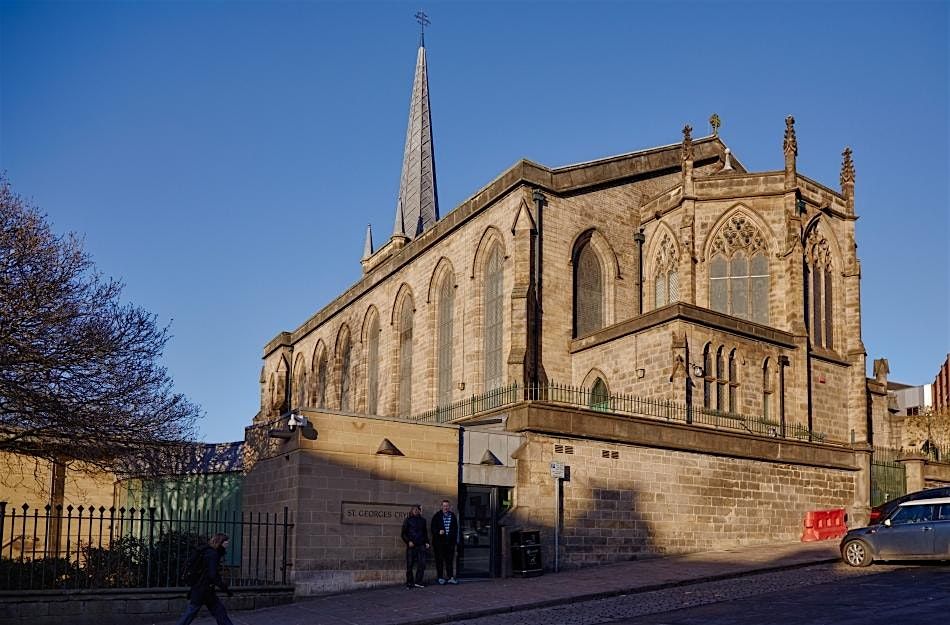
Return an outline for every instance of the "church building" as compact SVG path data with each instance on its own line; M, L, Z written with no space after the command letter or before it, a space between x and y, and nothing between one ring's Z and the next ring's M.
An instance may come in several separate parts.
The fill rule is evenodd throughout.
M377 247L368 227L360 280L296 328L278 333L263 349L260 411L247 431L250 469L244 485L244 510L271 511L287 505L294 520L291 577L302 594L397 582L405 575L400 523L413 503L429 518L444 498L454 503L462 521L461 576L497 576L511 572L511 531L540 530L543 568L576 567L658 555L800 539L806 511L845 507L853 525L868 518L870 461L869 422L886 408L886 395L866 378L866 355L861 336L860 267L855 240L855 173L850 149L844 148L839 187L833 188L799 173L797 132L791 115L776 131L776 170L749 172L718 135L719 117L710 118L711 134L694 138L689 125L670 144L556 168L524 160L499 173L485 172L486 186L444 215L439 205L424 41L419 45L393 230Z

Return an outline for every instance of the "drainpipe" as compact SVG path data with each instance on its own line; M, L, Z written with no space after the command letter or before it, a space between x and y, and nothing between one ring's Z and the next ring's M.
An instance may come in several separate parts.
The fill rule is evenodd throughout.
M786 395L785 390L785 367L789 366L790 362L786 355L780 355L778 360L779 368L780 421L781 437L785 439L786 433L786 420L785 399Z
M642 300L643 292L643 245L645 241L644 228L640 228L634 235L634 240L636 244L638 257L637 282L637 314L642 316L643 310L643 304Z

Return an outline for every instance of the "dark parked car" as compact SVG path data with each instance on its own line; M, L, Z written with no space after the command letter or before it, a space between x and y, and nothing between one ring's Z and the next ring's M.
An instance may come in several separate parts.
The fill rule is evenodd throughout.
M888 517L903 502L912 500L945 497L950 497L950 487L939 487L912 492L887 501L872 508L870 514L869 525L880 523L884 519Z
M866 566L877 560L900 560L923 559L950 560L950 497L904 501L895 510L879 524L850 530L841 540L840 547L843 560L851 566Z

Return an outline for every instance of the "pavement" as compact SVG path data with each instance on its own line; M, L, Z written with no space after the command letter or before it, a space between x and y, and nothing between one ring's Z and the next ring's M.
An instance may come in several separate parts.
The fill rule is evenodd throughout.
M298 600L292 604L257 610L231 613L231 619L237 625L429 625L456 622L472 618L650 591L739 577L770 571L790 569L839 560L838 539L817 542L773 544L623 562L545 574L539 577L477 580L460 580L460 585L430 585L421 589L408 589L402 586L378 588ZM215 622L210 618L201 618L194 622L203 625Z

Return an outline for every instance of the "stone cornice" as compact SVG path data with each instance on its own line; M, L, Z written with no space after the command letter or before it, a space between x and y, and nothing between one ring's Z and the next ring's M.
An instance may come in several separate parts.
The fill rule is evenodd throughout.
M794 335L784 331L744 320L690 304L679 302L646 313L640 316L612 325L597 332L571 341L569 349L572 354L613 341L622 337L675 321L682 321L728 332L743 337L764 341L783 348L794 349L798 347Z
M820 347L812 347L811 349L810 356L814 359L845 367L852 366L852 363L846 360L839 354L835 351Z
M586 409L539 402L529 402L510 409L505 430L512 432L533 432L543 434L613 442L678 451L787 464L812 466L858 472L861 465L855 457L856 451L848 447L758 436L738 431L728 431L643 417L613 415Z

